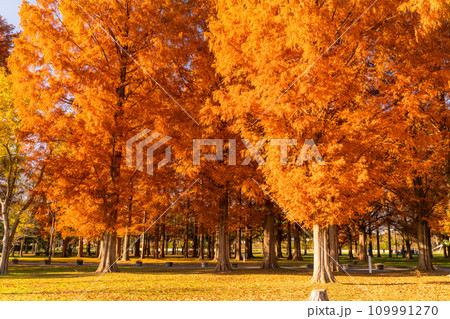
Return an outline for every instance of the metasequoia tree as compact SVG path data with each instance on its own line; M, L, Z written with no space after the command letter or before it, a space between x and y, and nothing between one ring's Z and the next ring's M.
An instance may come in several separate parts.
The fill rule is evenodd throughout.
M305 221L306 226L314 226L316 254L313 281L334 281L330 268L328 245L328 226L345 222L356 211L363 211L372 198L376 197L378 187L372 182L378 175L374 161L379 153L377 147L385 138L379 132L382 117L381 106L370 89L372 66L367 61L368 54L374 47L379 31L373 27L396 15L395 8L386 2L381 4L380 15L365 14L359 21L354 21L370 5L369 1L346 2L342 3L318 2L281 3L274 1L266 1L262 3L218 1L216 18L211 22L209 39L217 61L216 66L226 84L226 89L216 91L216 98L225 106L221 110L222 117L232 123L230 127L252 141L263 138L268 140L281 139L262 149L267 165L262 168L270 192L281 206L295 219ZM302 152L302 145L306 139L313 139L326 164L307 161L308 148ZM345 30L354 23L353 27L344 34ZM328 25L325 30L320 25Z
M36 6L23 2L20 13L23 29L11 61L17 93L20 98L18 108L29 143L38 141L43 146L54 147L55 151L51 159L52 171L55 175L55 188L60 190L58 197L64 205L66 214L73 214L79 222L95 222L97 227L102 228L102 246L101 261L97 271L118 271L116 260L116 243L118 228L123 227L123 216L128 214L127 206L131 193L131 183L139 175L125 164L125 142L145 128L174 138L189 132L194 124L188 114L182 112L174 100L184 98L184 110L195 115L196 107L188 96L190 78L195 70L195 59L200 30L195 24L196 4L188 2L183 4L142 0L120 2L116 1L102 1L38 0ZM164 157L164 149L159 156ZM184 139L179 139L180 146ZM77 203L83 203L83 208Z
M386 130L389 137L386 160L382 165L387 169L382 181L395 202L399 215L396 219L409 218L415 226L419 248L418 269L432 272L430 238L430 223L437 219L442 219L446 204L448 208L449 180L449 106L448 85L450 78L448 70L450 33L449 31L450 3L440 1L424 2L409 1L404 3L399 10L405 23L400 23L380 40L378 44L380 51L372 57L379 67L376 76L380 79L377 88L380 96L384 101L384 111L388 114Z

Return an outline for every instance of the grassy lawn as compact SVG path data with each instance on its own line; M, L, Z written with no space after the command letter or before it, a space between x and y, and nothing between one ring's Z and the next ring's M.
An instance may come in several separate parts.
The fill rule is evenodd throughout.
M19 265L10 266L10 275L0 277L0 300L84 300L301 300L306 300L313 289L326 288L331 300L385 300L449 300L450 292L450 278L447 272L438 272L430 274L421 274L415 271L383 272L371 274L351 273L352 278L344 274L336 274L338 283L322 285L308 283L313 271L304 269L282 269L275 271L264 271L257 269L238 269L226 274L215 274L211 268L203 269L122 267L120 273L106 274L100 278L95 272L95 267L85 266L48 266L38 265L45 257L23 257L22 261L36 260L36 266ZM374 262L382 261L386 265L409 267L414 266L416 261L412 262L401 258L389 260L385 258L379 259L375 258ZM169 261L191 263L199 263L196 259L168 258L164 260L145 259L144 262L164 262ZM313 262L308 255L306 260L302 263L280 260L281 265L295 265ZM432 261L446 267L450 262L441 258L436 258ZM54 261L75 262L75 258L54 259ZM96 261L95 259L83 258L87 261ZM250 263L258 263L262 260L255 260Z
M417 256L413 256L413 259L402 258L401 256L397 257L394 254L392 258L389 258L387 254L382 255L382 257L378 258L376 257L372 258L372 264L381 263L388 267L396 267L400 268L415 267L417 264ZM174 256L170 255L166 258L160 259L147 258L143 259L143 263L160 264L164 264L169 261L179 264L198 264L201 262L196 258L190 258L186 259L180 255ZM313 257L312 253L303 256L304 261L290 261L285 258L279 259L278 262L281 266L299 266L313 263ZM52 263L76 263L76 260L82 259L86 262L91 262L98 263L99 260L93 257L85 257L81 258L73 257L68 258L56 257L52 257ZM35 262L38 264L43 264L47 257L41 256L26 255L23 257L13 257L19 259L19 262ZM437 264L443 267L450 267L450 258L443 258L443 254L435 253L432 262L433 264ZM246 260L246 264L260 264L262 261L262 256L259 254L255 254L255 258L250 260ZM340 264L350 264L357 259L350 260L345 254L339 257ZM131 257L130 261L125 262L119 261L118 264L133 264L141 258L135 257ZM357 267L368 267L368 263L359 263L358 261ZM14 259L10 256L10 260ZM243 264L243 261L238 262Z

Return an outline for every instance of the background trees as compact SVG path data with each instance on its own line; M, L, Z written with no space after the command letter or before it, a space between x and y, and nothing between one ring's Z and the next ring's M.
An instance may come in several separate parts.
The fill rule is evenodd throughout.
M378 1L375 9L372 1L314 2L246 1L93 1L47 0L34 5L24 3L21 10L23 33L15 42L15 50L8 63L13 85L2 75L1 138L8 146L2 175L4 194L2 209L18 202L28 203L30 182L42 181L37 190L43 202L35 202L34 213L43 217L47 208L56 212L57 232L67 247L70 238L78 238L80 257L84 242L95 243L101 261L97 271L119 271L115 262L120 256L127 261L131 245L135 256L163 258L169 243L174 252L181 248L184 256L204 259L206 255L217 260L217 271L229 271L231 252L240 260L245 239L245 258L252 258L253 239L263 235L263 269L276 269L287 238L287 257L301 260L301 239L305 228L314 230L315 266L312 282L329 282L338 268L339 235L345 234L349 247L359 235L358 257L364 263L376 232L384 223L419 241L419 269L431 272L430 235L433 228L439 230L439 221L448 219L449 170L448 39L448 4L436 3L433 7L413 1ZM146 129L171 137L172 162L149 175L126 165L126 141ZM223 140L224 157L215 162L201 156L200 165L192 165L192 146L195 139ZM3 52L9 52L12 29L1 19ZM201 147L202 155L222 151L222 144ZM7 189L19 185L29 185L13 199ZM248 149L263 140L259 158ZM325 163L320 162L312 146L317 147ZM2 263L11 245L5 241ZM45 176L38 173L45 158ZM23 158L27 156L29 167L23 168ZM154 155L162 160L164 149ZM414 232L403 226L411 224Z

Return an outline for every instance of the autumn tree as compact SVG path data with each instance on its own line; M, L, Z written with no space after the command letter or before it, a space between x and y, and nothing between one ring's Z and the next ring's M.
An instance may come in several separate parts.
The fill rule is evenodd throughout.
M29 142L38 141L43 145L54 147L55 152L52 158L51 169L56 178L55 190L66 214L71 215L78 223L95 222L96 227L102 229L103 247L100 264L97 271L117 271L115 247L119 228L123 226L123 217L128 215L127 204L131 195L131 184L138 174L125 165L125 142L146 128L174 138L189 132L196 121L190 114L195 114L196 105L185 96L187 102L183 107L173 101L182 99L184 93L189 91L190 76L195 70L193 60L198 52L195 43L199 37L199 29L186 22L196 18L195 4L189 2L185 4L140 0L122 2L112 1L42 1L34 5L23 3L20 13L24 32L17 41L12 63L15 84L18 89L17 95L22 97L19 110Z
M8 274L8 265L9 253L17 231L21 219L30 207L33 202L35 194L34 190L38 185L42 179L43 173L43 167L41 162L37 158L33 161L33 157L26 157L22 151L22 146L19 140L20 121L18 118L12 97L12 83L8 78L5 70L0 67L0 199L1 219L3 227L3 231L2 252L0 262L0 275Z
M7 59L9 56L11 52L13 45L13 40L16 35L13 31L14 31L14 27L11 25L7 23L6 19L4 19L0 14L0 68L8 69L7 68Z

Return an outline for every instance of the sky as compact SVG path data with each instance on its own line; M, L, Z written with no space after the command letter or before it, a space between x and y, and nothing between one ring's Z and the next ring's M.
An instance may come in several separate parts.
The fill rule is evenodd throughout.
M18 14L19 10L19 7L22 2L22 0L0 0L0 15L7 20L9 24L13 24L17 29L19 26L19 22L20 22ZM28 0L28 2L35 4L37 0Z

